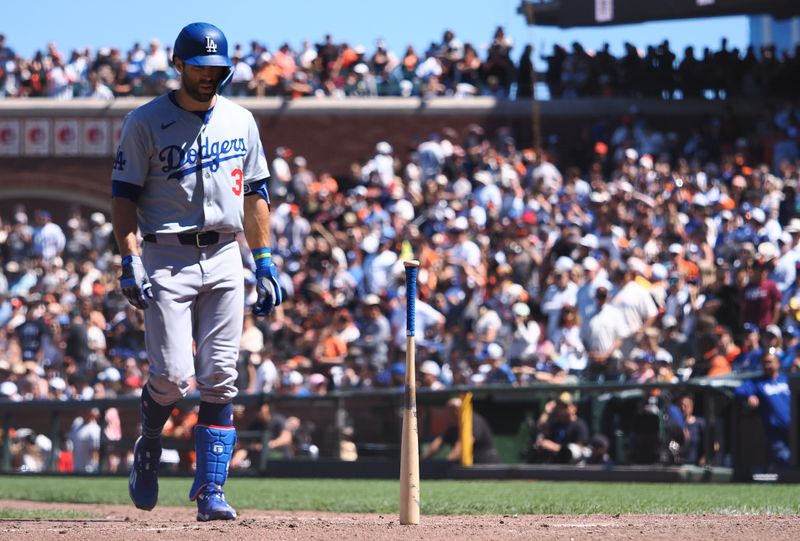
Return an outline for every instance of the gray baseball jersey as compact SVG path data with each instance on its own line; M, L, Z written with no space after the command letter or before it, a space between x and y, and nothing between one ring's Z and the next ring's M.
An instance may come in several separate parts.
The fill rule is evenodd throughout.
M152 398L165 406L184 396L191 387L191 379L194 375L202 400L209 402L227 402L236 395L236 363L239 352L244 305L244 285L242 259L233 235L243 230L244 210L243 198L254 182L266 179L269 175L255 120L249 111L220 96L209 114L200 115L181 109L168 94L155 99L130 113L125 121L111 179L142 187L136 203L140 232L146 236L142 252L142 261L151 282L154 299L145 311L146 343L151 365L149 385ZM220 242L204 247L182 244L175 233L213 232L221 233Z
M217 96L216 104L206 120L194 113L183 110L167 95L163 95L129 113L124 123L111 179L141 186L143 190L137 202L139 226L142 234L205 231L234 232L243 231L243 194L249 193L249 184L269 177L268 167L255 120L249 111L221 96Z

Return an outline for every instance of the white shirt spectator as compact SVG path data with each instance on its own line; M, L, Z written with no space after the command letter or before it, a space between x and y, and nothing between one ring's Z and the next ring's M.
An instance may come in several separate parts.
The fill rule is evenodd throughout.
M640 331L646 322L657 315L658 309L653 299L647 290L641 285L634 280L631 280L616 294L611 302L616 307L622 312L625 321L632 334Z
M534 321L527 321L523 324L515 327L511 335L509 347L507 348L509 360L520 359L518 360L527 361L533 359L537 352L537 348L541 333L539 325Z
M620 310L610 304L605 303L601 308L589 321L584 341L587 351L600 354L609 354L613 352L614 343L618 340L623 340L628 337L631 333L626 323Z
M379 294L387 290L389 286L391 277L391 270L398 259L398 255L394 252L390 250L384 250L373 259L369 267L370 287L370 293L374 293Z
M555 336L559 318L562 307L566 305L576 306L578 286L573 282L569 280L565 288L561 289L555 284L550 285L545 292L541 305L542 312L547 316L547 337L552 342Z
M52 222L48 222L40 228L36 229L33 236L33 248L34 254L41 256L46 261L51 262L55 257L60 255L64 248L66 243L66 239L61 227Z
M436 337L428 338L428 330L444 324L444 315L424 301L416 300L416 344L424 347L432 345L437 341ZM405 351L406 341L406 305L405 298L401 298L403 308L394 310L391 316L391 325L394 331L394 341L396 346Z
M72 426L69 437L73 447L73 457L74 471L77 473L92 473L97 471L98 467L98 457L97 453L100 445L101 431L100 427L94 415L90 415L85 421L83 417L76 418Z
M271 359L263 359L256 370L255 383L253 389L253 393L268 393L273 390L278 379L278 373L276 367Z

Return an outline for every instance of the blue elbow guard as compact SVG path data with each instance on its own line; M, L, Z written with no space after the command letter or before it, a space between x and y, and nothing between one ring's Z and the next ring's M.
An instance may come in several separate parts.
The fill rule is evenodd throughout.
M229 465L236 441L236 431L234 427L215 427L203 425L196 425L194 430L196 457L196 466L195 479L189 494L190 500L194 501L202 490L207 484L212 483L223 486L227 478Z
M251 183L245 186L245 196L252 196L257 195L264 199L269 205L270 201L266 178L258 181Z

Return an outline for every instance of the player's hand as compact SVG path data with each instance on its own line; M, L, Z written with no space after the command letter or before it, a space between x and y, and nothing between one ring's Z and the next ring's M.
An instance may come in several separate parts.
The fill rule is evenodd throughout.
M282 304L283 297L276 267L270 258L258 260L256 270L256 283L258 298L253 309L253 314L258 316L271 314L275 306Z
M141 260L141 257L137 255L129 255L122 259L122 273L120 279L121 290L131 305L137 308L145 309L149 306L148 299L153 299L152 287Z

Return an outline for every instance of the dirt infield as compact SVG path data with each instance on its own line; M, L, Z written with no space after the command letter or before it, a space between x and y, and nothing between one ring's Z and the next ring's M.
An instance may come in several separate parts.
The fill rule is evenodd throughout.
M148 513L136 510L130 506L33 503L18 501L0 501L0 508L23 509L33 513L37 510L86 512L97 518L68 520L0 520L0 539L80 541L98 540L109 541L143 541L185 539L218 541L225 539L244 541L268 539L333 541L340 539L370 540L413 539L452 541L456 539L615 540L643 539L692 541L729 540L796 540L800 529L800 518L781 516L727 516L723 515L687 516L602 515L568 516L423 516L419 526L400 526L396 516L355 514L242 510L238 521L228 522L199 523L195 521L193 509L186 507L162 507Z

